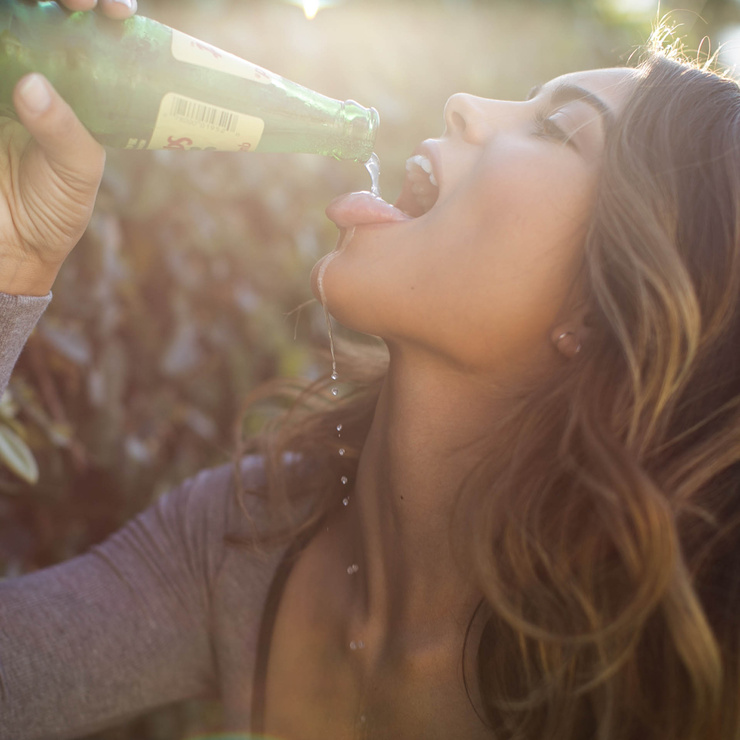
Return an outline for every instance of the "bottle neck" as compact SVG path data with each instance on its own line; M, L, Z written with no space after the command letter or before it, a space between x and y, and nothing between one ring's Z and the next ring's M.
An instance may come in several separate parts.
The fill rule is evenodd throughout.
M369 159L373 152L379 124L379 115L374 108L367 109L361 106L351 99L341 103L341 108L336 127L337 145L331 155L338 159L349 159L364 163Z

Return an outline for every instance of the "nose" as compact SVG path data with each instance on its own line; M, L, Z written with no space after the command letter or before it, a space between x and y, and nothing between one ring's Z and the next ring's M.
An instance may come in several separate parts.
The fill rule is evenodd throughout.
M446 104L444 114L446 129L445 134L459 136L472 143L476 143L481 140L484 117L481 108L482 99L475 96L463 93L459 93L450 97Z
M502 120L505 116L504 108L511 105L504 102L491 100L464 93L459 93L449 97L444 110L445 130L445 135L456 135L471 143L483 143Z

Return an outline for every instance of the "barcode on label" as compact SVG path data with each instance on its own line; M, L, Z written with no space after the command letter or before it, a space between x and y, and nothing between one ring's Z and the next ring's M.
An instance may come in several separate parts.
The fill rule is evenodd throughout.
M235 133L238 125L238 116L231 112L196 101L178 97L173 97L169 114L187 119L191 121L216 127L225 132Z
M148 149L187 150L215 150L240 152L253 151L258 146L265 127L263 119L214 105L180 94L169 92L163 96L152 136L148 143Z

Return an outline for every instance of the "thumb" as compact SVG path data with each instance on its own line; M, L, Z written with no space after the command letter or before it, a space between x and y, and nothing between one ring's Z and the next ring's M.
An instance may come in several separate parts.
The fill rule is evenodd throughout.
M54 169L62 176L97 184L101 177L105 158L104 150L79 120L71 108L54 89L47 79L40 74L32 73L23 77L16 85L13 96L14 105L20 121L32 135Z

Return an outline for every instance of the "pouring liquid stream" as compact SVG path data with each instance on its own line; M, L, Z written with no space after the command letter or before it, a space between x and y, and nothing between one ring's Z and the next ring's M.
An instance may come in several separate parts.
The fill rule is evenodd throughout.
M336 250L326 257L321 265L317 279L317 286L326 322L332 361L332 370L331 379L336 382L339 378L334 343L333 329L324 286L324 278L328 267L354 237L355 227L349 227L342 235L341 241ZM371 158L364 164L372 180L371 191L373 196L380 198L379 178L380 172L380 165L378 156L374 152ZM361 639L354 639L349 644L350 651L357 651L365 648L365 641ZM352 563L345 568L347 573L351 578L361 569L357 563ZM340 423L336 425L337 438L341 439L344 425ZM336 398L339 394L339 387L334 384L331 388L331 394ZM344 495L341 502L346 508L350 503L350 495ZM340 481L342 486L348 486L349 479L346 475L342 475ZM343 457L346 453L346 449L341 445L338 450L339 457ZM366 721L366 716L362 714L358 723L363 726Z
M374 152L365 164L366 169L370 175L372 183L371 188L371 192L376 198L381 196L379 180L380 174L380 162L377 154Z
M331 377L334 381L338 380L338 375L334 342L333 330L324 289L324 278L326 270L332 261L353 238L355 229L350 227L344 234L341 242L337 249L325 259L321 266L317 280L317 284L326 322L329 340L332 363L332 372ZM371 192L376 197L381 197L379 181L380 173L380 162L377 154L373 153L365 164L367 170L371 178ZM333 396L338 396L338 389L334 386L331 390Z

